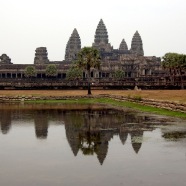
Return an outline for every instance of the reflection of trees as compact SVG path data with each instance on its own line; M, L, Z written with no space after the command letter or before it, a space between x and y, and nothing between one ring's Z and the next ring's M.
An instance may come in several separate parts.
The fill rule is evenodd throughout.
M113 136L112 132L100 131L81 131L80 134L80 144L81 142L80 148L84 155L93 155L95 152L97 155L97 157L101 165L102 165L105 159L107 154L108 148L109 143L108 143Z
M48 134L48 112L45 110L37 110L35 113L34 117L35 127L35 131L36 137L42 139L46 139Z
M0 115L1 126L1 130L3 134L7 134L9 131L11 127L11 110L1 110Z
M162 137L166 139L167 140L171 140L176 141L180 140L184 138L186 138L186 131L169 131L167 132L163 132Z

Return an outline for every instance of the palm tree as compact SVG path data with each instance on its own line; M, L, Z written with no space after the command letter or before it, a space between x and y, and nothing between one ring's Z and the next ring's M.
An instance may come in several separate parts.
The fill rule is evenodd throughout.
M82 48L78 54L78 57L76 63L77 68L84 70L87 72L88 88L88 95L92 94L91 93L90 80L90 76L91 70L92 68L96 68L99 69L100 65L100 59L101 61L100 55L98 50L92 47L86 47Z

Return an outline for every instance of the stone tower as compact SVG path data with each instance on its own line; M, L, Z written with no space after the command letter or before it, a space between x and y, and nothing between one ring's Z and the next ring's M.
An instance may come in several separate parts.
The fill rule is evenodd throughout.
M66 47L65 60L67 61L71 61L76 59L77 57L78 52L81 50L81 40L76 28L75 28L72 33L71 36L68 41Z
M95 37L94 42L92 46L96 48L101 51L111 52L112 50L112 48L110 44L108 39L108 35L106 27L102 19L100 20L95 33Z
M34 64L42 64L49 63L48 55L47 48L45 47L38 47L40 48L36 48L35 53Z
M142 40L140 35L139 35L138 31L136 31L132 39L131 48L131 53L142 56L144 55L143 46Z
M123 39L121 43L120 42L119 50L124 51L128 50L128 47L124 39Z
M7 54L2 54L0 57L0 64L12 64L11 61L11 60L8 55L7 57Z

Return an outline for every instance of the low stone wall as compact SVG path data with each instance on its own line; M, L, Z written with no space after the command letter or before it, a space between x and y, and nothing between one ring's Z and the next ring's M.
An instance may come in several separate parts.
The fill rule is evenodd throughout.
M186 104L173 102L168 101L158 100L142 98L131 98L120 96L109 96L110 98L121 101L128 101L142 104L143 105L151 106L159 108L161 108L173 111L178 111L186 113Z
M111 98L115 100L122 101L128 101L142 104L143 105L153 106L154 107L168 109L166 110L178 111L186 113L186 104L173 102L167 101L158 100L141 98L133 98L121 96L118 96L112 95L103 94L101 95L92 96L94 95L75 96L35 96L30 95L24 96L25 95L17 96L0 96L0 102L22 102L26 101L43 100L64 100L71 99L90 98L103 98L103 97L107 98Z

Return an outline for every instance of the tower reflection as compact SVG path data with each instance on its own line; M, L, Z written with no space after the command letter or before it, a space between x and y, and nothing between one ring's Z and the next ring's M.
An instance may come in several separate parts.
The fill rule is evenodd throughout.
M7 110L2 110L0 113L0 120L1 126L1 130L3 134L7 134L9 131L11 127L11 110L5 111Z
M38 110L34 115L35 131L36 137L42 139L46 139L48 134L48 112L45 110Z

